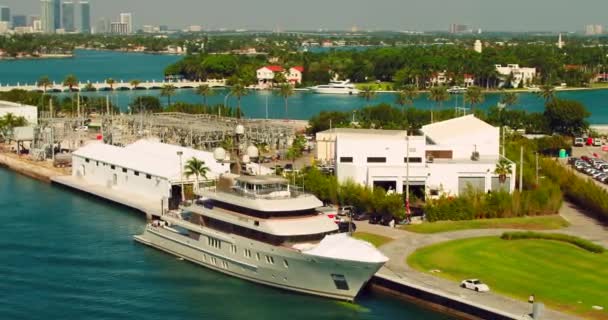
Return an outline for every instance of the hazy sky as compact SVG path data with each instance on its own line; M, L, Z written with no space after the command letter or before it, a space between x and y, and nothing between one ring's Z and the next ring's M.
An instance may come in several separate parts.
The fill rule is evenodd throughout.
M467 24L487 30L522 31L531 30L573 31L582 30L585 24L608 24L608 0L214 0L89 0L92 6L93 23L100 17L107 17L116 20L119 12L133 12L135 26L166 24L172 27L181 27L192 24L201 25L207 28L222 28L273 29L277 27L284 29L349 29L353 24L363 29L418 30L447 30L450 23ZM12 7L12 13L39 14L39 0L0 0L0 5Z

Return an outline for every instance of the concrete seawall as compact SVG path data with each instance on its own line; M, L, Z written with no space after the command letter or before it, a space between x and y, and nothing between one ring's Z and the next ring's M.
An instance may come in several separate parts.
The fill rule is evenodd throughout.
M58 168L54 168L48 163L30 161L24 157L20 157L14 154L0 153L0 166L5 167L16 172L41 181L50 183L52 178L58 176L69 174L67 170Z
M481 320L485 319L500 320L514 320L529 319L522 315L520 316L497 310L454 296L447 295L441 292L426 288L410 283L403 279L397 278L384 273L381 269L370 281L370 289L380 292L391 295L404 300L438 312L454 316L460 319L473 320Z

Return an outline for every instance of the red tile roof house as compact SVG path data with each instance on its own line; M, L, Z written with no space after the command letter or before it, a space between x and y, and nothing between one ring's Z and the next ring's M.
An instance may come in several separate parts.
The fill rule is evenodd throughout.
M283 73L288 82L294 86L302 82L302 75L304 68L300 66L296 66L286 70L281 66L273 65L269 65L261 68L256 71L258 82L258 89L267 89L272 87L274 83L275 73Z

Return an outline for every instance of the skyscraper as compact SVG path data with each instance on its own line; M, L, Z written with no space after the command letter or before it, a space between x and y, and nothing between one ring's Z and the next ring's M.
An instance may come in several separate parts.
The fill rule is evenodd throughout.
M126 32L127 34L131 34L133 32L132 15L131 13L121 13L120 16L120 23L126 25Z
M53 24L55 31L56 29L60 29L62 28L61 21L61 0L52 0L53 2L53 6L52 4L53 10L53 15L52 13L53 20Z
M28 25L27 20L27 16L23 15L13 15L12 20L13 28L20 27L25 27Z
M63 29L67 32L72 32L76 31L75 25L75 21L74 2L70 1L64 1L62 5L62 23Z
M0 6L0 21L10 23L11 19L10 8L5 6Z
M91 31L91 20L90 7L90 3L87 1L82 1L80 2L81 12L80 16L81 22L80 31L87 34L92 32Z
M52 0L41 0L41 28L42 32L47 33L54 33L56 29L55 30L54 13L54 6Z

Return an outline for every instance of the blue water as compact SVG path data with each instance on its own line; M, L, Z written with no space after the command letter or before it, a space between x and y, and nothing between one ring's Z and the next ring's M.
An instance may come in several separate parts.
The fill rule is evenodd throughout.
M194 319L396 319L446 320L450 318L386 296L370 293L363 295L355 305L268 288L214 272L134 242L131 236L142 232L145 221L141 214L88 196L27 178L0 168L0 276L0 319L145 319L149 320Z
M60 81L68 74L73 73L82 81L102 81L110 77L119 80L129 81L133 79L146 80L162 80L164 67L182 58L178 56L155 55L135 53L125 53L105 51L85 51L79 50L73 59L0 61L0 83L35 82L41 75L49 75L53 80ZM248 96L242 98L242 107L247 117L260 118L266 117L266 105L268 105L268 117L273 118L307 119L323 110L351 111L361 108L369 103L356 96L326 95L298 92L289 99L289 107L286 115L283 99L269 92L251 92ZM578 91L558 92L557 97L576 100L583 103L592 114L589 120L593 124L608 124L608 90L592 90L588 91ZM128 105L136 96L145 94L159 96L159 91L151 91L86 93L98 96L110 95L124 111L128 111ZM544 100L534 93L521 93L517 104L511 108L538 112L544 110ZM192 90L178 90L177 95L171 101L202 102L201 98L195 95ZM484 109L496 105L500 98L499 94L487 94L485 102L477 107ZM395 103L394 94L378 94L370 103L373 104L382 102ZM418 108L426 109L436 106L421 94L414 104ZM208 100L213 104L224 103L226 91L216 90L217 94ZM456 96L452 96L450 101L444 103L442 108L454 108ZM236 106L235 97L229 97L226 102L232 106ZM462 95L457 103L462 105Z
M166 66L181 59L181 56L167 55L158 55L138 53L128 53L104 51L75 50L75 58L57 59L19 60L0 60L0 84L34 83L42 76L48 76L52 81L61 82L69 74L74 74L81 82L92 81L103 81L108 78L127 82L134 79L143 80L162 80L164 76L163 71Z

